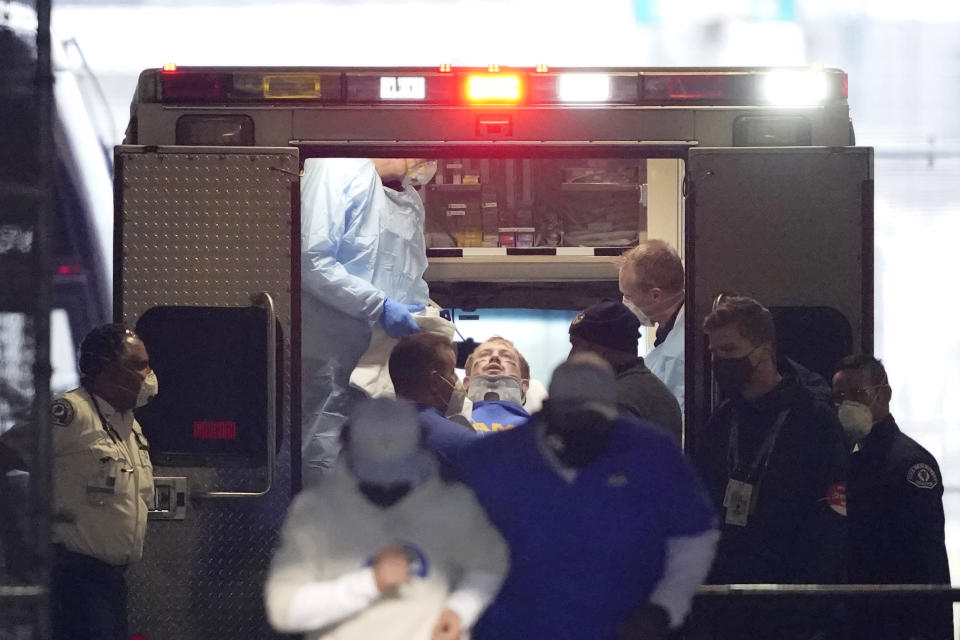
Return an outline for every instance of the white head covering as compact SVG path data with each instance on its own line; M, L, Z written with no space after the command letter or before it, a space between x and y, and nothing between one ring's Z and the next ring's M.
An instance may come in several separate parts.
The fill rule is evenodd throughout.
M422 447L422 432L417 411L412 403L385 398L378 398L360 404L349 419L349 434L347 446L347 457L350 468L360 480L380 485L399 483L409 483L414 486L419 485L435 472L436 464L432 454Z

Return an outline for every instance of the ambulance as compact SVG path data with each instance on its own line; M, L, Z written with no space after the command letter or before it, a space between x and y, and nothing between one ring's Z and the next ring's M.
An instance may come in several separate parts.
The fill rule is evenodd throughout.
M432 158L440 169L419 192L425 205L429 293L467 338L486 339L468 323L479 317L560 318L560 332L535 327L510 339L535 339L561 359L568 349L565 321L599 298L618 298L618 256L640 240L660 238L678 250L686 269L686 362L685 445L692 448L715 401L706 341L699 327L720 293L754 296L773 310L782 353L823 376L841 355L873 349L873 149L855 146L845 72L822 68L516 68L494 65L484 68L232 68L167 66L140 74L125 143L115 149L114 315L138 329L147 344L163 390L140 418L150 440L157 485L143 562L130 570L131 629L149 638L274 637L265 620L261 586L290 496L300 489L300 275L299 202L301 169L308 158Z

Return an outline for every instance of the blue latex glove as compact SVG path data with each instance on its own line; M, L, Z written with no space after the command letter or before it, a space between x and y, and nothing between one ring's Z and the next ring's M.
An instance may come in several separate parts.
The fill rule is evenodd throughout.
M410 305L397 302L388 297L384 301L382 313L379 320L388 335L394 338L400 338L420 331L419 326L411 313L423 310L425 305Z

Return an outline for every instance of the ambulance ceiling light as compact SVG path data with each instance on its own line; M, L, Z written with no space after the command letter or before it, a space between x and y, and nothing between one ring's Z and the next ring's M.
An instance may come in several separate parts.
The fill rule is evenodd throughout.
M772 104L782 106L796 106L821 104L826 100L828 92L828 82L825 72L818 70L781 70L768 72L764 80L763 91L766 101Z
M564 102L601 102L610 100L610 77L605 74L572 73L559 75L557 89L559 99Z
M177 65L171 62L168 62L163 65L162 70L166 72L173 72L177 71Z

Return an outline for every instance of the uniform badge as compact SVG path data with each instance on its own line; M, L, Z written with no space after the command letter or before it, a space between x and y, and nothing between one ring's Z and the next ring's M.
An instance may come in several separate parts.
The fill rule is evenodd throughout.
M64 398L59 398L52 403L50 411L51 419L55 425L63 427L67 426L73 421L76 412L70 401Z
M931 489L937 486L938 482L937 474L931 466L924 463L918 463L909 468L907 475L907 481L917 487L923 489Z

